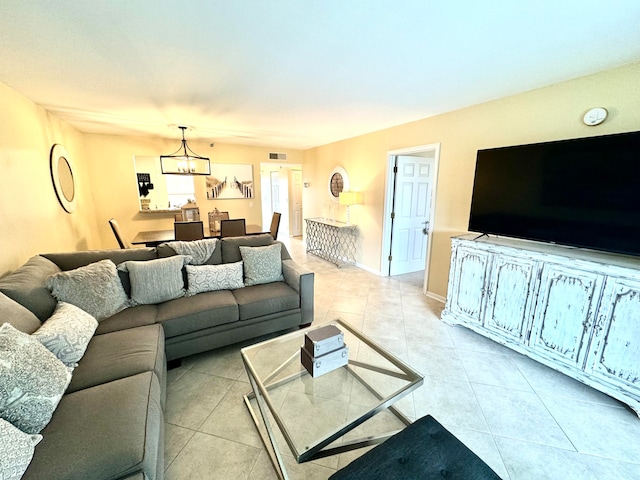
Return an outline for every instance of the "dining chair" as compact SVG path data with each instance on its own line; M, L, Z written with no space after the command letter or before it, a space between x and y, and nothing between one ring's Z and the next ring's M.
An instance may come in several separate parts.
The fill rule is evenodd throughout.
M120 230L118 222L113 218L108 221L119 245L121 249L127 249L132 247L129 244L124 238Z
M199 240L204 238L203 221L191 221L189 222L174 222L174 237L176 241L188 241Z
M273 212L272 221L271 220L270 230L270 234L274 240L276 240L279 228L280 221L281 217L281 213L275 212Z
M220 225L220 237L240 236L244 236L246 233L246 223L244 218L240 219L221 220Z
M208 213L209 227L210 235L214 235L219 233L220 221L223 220L229 220L229 212L214 211ZM217 226L216 224L217 221Z

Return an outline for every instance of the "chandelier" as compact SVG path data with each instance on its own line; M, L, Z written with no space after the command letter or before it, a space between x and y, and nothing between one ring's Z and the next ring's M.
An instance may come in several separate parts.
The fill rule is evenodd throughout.
M209 158L200 156L188 147L185 137L186 126L178 126L182 131L182 136L181 147L175 152L169 155L164 155L160 156L161 168L162 174L195 175L211 175L210 162Z

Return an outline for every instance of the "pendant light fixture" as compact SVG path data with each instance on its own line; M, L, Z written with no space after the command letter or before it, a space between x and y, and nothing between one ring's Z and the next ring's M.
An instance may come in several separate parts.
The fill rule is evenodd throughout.
M186 126L178 126L182 131L182 136L181 147L175 152L169 155L162 155L160 158L162 174L195 175L211 175L210 162L209 158L199 156L187 146L185 135Z

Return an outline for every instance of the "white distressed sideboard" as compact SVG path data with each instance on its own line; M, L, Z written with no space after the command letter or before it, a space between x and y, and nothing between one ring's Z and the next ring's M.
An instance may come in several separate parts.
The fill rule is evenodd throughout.
M452 252L446 306L441 319L449 324L460 324L591 386L629 405L640 417L640 259L626 256L506 238L466 235L452 238Z

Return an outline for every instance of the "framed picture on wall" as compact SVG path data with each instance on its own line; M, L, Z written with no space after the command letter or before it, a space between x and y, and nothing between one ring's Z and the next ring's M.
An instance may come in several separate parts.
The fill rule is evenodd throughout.
M211 200L220 199L254 199L253 165L223 164L219 164L211 163L211 175L206 177L206 181L207 199Z

